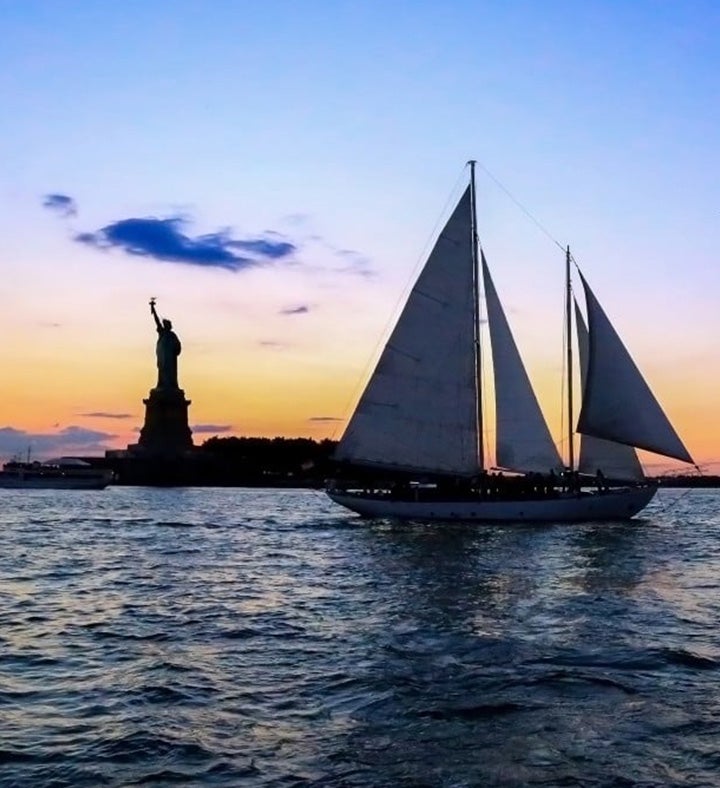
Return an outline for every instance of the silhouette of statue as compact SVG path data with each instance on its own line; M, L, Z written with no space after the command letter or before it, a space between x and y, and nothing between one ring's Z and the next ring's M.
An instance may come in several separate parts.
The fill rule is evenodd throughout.
M156 354L158 373L157 389L178 389L177 358L181 351L181 344L179 339L172 329L172 322L167 319L160 320L155 308L155 299L151 298L150 303L151 313L155 321L158 334L158 339L156 345Z

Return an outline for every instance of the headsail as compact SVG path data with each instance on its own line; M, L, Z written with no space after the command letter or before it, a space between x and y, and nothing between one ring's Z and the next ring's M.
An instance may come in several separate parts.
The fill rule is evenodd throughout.
M585 279L581 274L586 297L589 327L589 353L587 378L577 430L581 433L643 449L690 463L693 461L608 319Z
M474 296L474 267L470 191L468 187L440 235L413 289L335 453L337 459L365 464L429 472L472 475L479 471L477 408L478 386L475 353L476 300Z
M640 481L644 479L644 474L635 450L630 446L586 435L581 435L578 469L581 474L595 475L599 469L607 479L622 481ZM585 390L587 379L589 344L588 331L577 302L575 302L575 311L581 378L581 390Z
M496 414L496 465L515 471L547 473L551 470L558 471L564 466L555 446L524 366L495 288L483 253L482 265L488 321L491 340L495 388Z

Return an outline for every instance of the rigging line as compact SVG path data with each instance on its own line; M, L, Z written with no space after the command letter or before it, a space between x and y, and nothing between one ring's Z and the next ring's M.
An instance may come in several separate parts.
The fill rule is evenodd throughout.
M565 245L561 244L545 227L499 180L479 161L475 162L483 171L506 195L551 241L565 252Z
M709 475L717 475L708 470L712 467L720 465L720 459L710 459L705 461L701 464L697 462L694 466L699 472L700 475L705 475L705 471L709 471Z
M692 491L692 488L688 488L681 494L672 499L669 503L658 512L660 514L664 514L676 505L685 497Z

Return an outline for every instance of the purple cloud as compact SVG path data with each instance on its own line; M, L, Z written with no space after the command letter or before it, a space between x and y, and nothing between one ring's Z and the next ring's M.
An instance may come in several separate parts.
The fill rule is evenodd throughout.
M77 414L81 417L88 418L97 418L120 419L125 419L132 418L132 414L122 413L100 412L89 412Z
M75 236L75 241L103 250L117 248L131 255L151 258L160 261L221 268L235 272L290 257L296 250L296 246L273 233L268 233L263 238L234 239L227 230L193 237L185 232L187 221L179 216L164 218L130 218L116 221L93 233L81 233ZM245 254L240 254L235 250L241 250Z
M214 434L231 432L233 428L232 425L197 424L192 426L192 431L195 433L212 433Z
M0 427L0 455L5 456L17 455L24 456L30 451L31 457L40 458L57 455L58 453L88 455L103 453L109 447L106 443L116 437L112 434L75 426L68 426L55 433L32 433L10 427Z
M73 216L77 214L77 206L73 198L67 195L56 193L44 195L42 204L45 208L54 212L63 217Z
M284 315L292 315L307 314L312 308L308 305L298 305L284 308L279 311L279 314Z
M228 240L227 244L229 247L241 249L261 257L272 259L279 259L287 256L293 253L297 249L294 245L286 241L274 240L270 238L263 239L243 240ZM280 237L275 233L269 232L268 235Z
M261 347L265 347L273 349L284 349L289 346L285 343L274 340L260 340L258 343Z

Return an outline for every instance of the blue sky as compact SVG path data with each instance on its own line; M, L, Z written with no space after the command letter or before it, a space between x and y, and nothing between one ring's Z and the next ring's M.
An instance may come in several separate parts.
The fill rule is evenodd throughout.
M0 357L15 388L0 409L2 426L45 436L76 426L108 435L107 446L128 442L114 420L89 422L76 414L131 410L133 427L143 418L137 404L152 383L152 336L145 311L150 294L171 315L186 347L182 375L199 423L229 425L236 434L314 431L324 418L342 419L375 346L453 194L459 194L465 160L477 157L562 244L569 243L598 295L644 370L661 389L682 375L687 384L687 404L674 399L679 425L709 411L717 384L720 170L720 6L710 2L228 2L25 2L4 3L0 19L3 122L0 126L0 224L5 272L3 334L14 339ZM479 173L480 237L531 372L542 380L558 366L562 261L557 249L486 175ZM221 242L291 244L295 253L236 271L128 253L128 246L77 243L130 220L180 221L187 244L211 237ZM307 391L307 406L290 420L261 418L264 391L294 387ZM51 394L21 397L38 378L29 366L68 381ZM73 211L43 204L48 194L71 199ZM333 392L313 410L316 390Z

